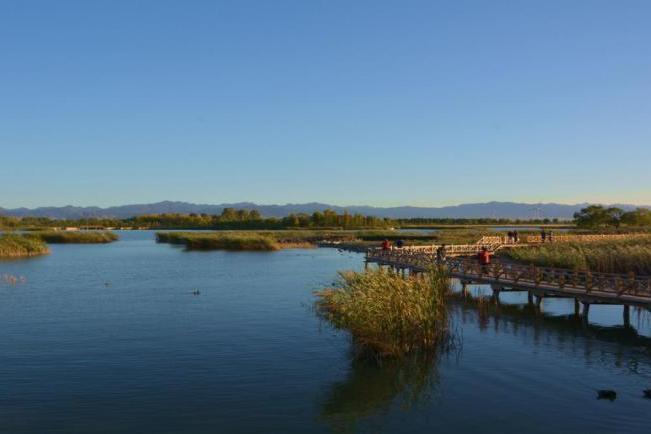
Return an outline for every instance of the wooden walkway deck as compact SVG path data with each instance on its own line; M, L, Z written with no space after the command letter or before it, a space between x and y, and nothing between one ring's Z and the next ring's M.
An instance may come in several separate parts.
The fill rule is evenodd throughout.
M635 305L651 307L651 277L643 276L611 274L573 271L573 270L502 263L498 262L482 267L476 259L458 256L446 259L445 264L452 276L468 283L476 282L490 284L495 291L506 290L525 290L541 299L546 296L570 297L584 304L584 310L592 303ZM368 249L365 261L392 267L399 270L408 270L412 272L426 272L437 263L435 249L396 249L390 250ZM469 254L476 253L482 246L471 248L467 245L459 248L457 252L465 251Z

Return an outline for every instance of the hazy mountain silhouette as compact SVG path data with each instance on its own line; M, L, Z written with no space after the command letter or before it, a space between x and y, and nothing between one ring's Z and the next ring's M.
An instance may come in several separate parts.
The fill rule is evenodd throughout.
M350 213L396 218L478 218L482 217L497 218L529 219L538 217L568 219L572 217L573 213L586 206L586 203L569 205L553 203L543 203L533 204L509 202L498 202L476 203L437 207L419 207L409 206L387 207L357 206L341 206L319 203L288 204L282 205L259 205L247 202L209 205L174 201L164 201L159 203L126 205L103 208L97 207L78 207L72 206L5 209L0 208L0 214L14 216L35 216L61 219L68 218L73 219L99 217L107 217L126 218L146 214L175 213L195 213L218 214L226 207L242 209L256 209L265 217L282 217L292 213L308 213L330 209L342 213L346 210ZM627 210L636 208L638 206L623 204L614 204Z

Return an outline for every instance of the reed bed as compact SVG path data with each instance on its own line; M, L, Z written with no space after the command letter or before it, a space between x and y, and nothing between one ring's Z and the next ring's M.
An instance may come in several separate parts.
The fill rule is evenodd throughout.
M447 274L441 269L436 269L419 277L412 276L404 278L394 273L381 271L351 272L341 272L337 286L317 292L316 311L339 329L349 330L353 338L355 352L358 357L372 356L377 358L396 357L434 350L450 336L450 328L446 301L449 285Z
M0 235L0 258L15 258L28 257L49 254L49 248L42 240L28 236L13 234L6 234L4 235Z
M282 247L277 241L270 237L258 234L254 232L248 233L229 233L199 232L195 233L187 232L160 232L156 234L158 242L185 245L187 250L218 250L251 251L271 251L278 250Z
M47 243L54 244L100 244L109 243L117 240L118 236L114 233L110 231L76 231L72 232L50 231L43 231L41 232L31 232L28 236L37 238Z
M639 239L632 240L595 242L585 243L553 243L537 247L502 250L501 254L512 260L524 263L550 267L567 268L576 270L611 273L627 273L632 272L638 275L651 275L651 240Z
M435 233L401 232L393 230L300 230L224 231L198 232L187 231L169 232L157 232L157 242L186 245L191 249L223 249L225 242L229 244L228 250L273 250L285 248L305 248L318 246L344 248L350 250L363 251L371 247L377 247L383 239L387 239L394 242L400 239L407 245L458 244L476 243L483 235L490 234L484 231L460 229L445 230ZM494 236L500 233L489 233ZM271 247L275 243L277 247Z

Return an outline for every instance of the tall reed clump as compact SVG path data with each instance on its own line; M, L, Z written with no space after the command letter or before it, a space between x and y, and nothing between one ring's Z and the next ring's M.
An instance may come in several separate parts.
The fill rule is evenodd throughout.
M381 271L351 272L341 272L338 284L334 287L317 292L316 311L338 328L348 330L352 336L357 356L392 357L400 357L410 353L419 353L435 349L450 336L450 329L446 299L449 288L448 276L443 269L435 269L423 275L404 278L394 273Z
M200 232L194 233L187 232L167 233L162 232L157 234L157 241L162 242L185 245L187 250L211 250L272 251L280 249L279 243L271 237L254 233L204 233Z
M589 270L594 272L617 273L627 273L632 272L639 275L651 275L651 241L638 239L632 240L610 241L583 243L553 243L538 247L523 248L504 250L502 254L516 261L539 266L566 268L577 270Z
M114 233L110 231L77 231L71 232L49 231L45 231L41 232L33 232L29 234L30 237L34 237L51 244L64 244L68 243L75 244L98 244L109 243L117 240L118 236Z
M4 235L0 235L0 258L15 258L35 256L41 255L49 253L49 248L42 240L28 236L13 234L6 234Z

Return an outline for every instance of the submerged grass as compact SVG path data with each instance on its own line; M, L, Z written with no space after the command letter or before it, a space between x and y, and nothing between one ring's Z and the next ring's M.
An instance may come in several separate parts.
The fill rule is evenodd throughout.
M502 250L501 255L519 262L541 266L555 267L597 272L614 273L627 273L632 272L639 275L651 275L651 240L641 239L634 239L630 240L594 242L586 243L554 243L537 247Z
M341 272L338 284L334 287L317 292L316 311L338 328L348 330L353 337L354 347L357 356L390 357L399 357L409 354L425 352L435 349L451 335L445 297L449 288L448 276L443 270L435 269L428 273L404 278L394 273L381 271L351 272Z
M72 232L50 231L43 231L41 232L33 232L28 235L31 237L37 238L45 242L53 244L63 244L67 243L76 244L96 244L109 243L117 240L118 236L114 233L109 231L76 231Z
M49 248L42 240L28 236L13 234L7 234L3 235L0 235L0 258L15 258L35 256L49 253Z

